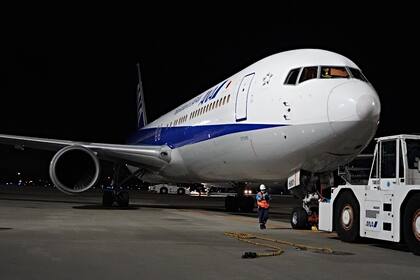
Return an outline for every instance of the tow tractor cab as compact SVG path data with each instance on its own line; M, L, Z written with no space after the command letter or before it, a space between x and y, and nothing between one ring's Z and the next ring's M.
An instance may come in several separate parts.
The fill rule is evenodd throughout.
M416 254L420 255L420 136L412 135L397 135L377 138L373 161L367 185L354 185L347 183L331 189L331 199L321 199L319 206L319 229L326 231L336 231L341 240L349 242L355 241L359 237L365 237L396 242L405 241L410 250Z

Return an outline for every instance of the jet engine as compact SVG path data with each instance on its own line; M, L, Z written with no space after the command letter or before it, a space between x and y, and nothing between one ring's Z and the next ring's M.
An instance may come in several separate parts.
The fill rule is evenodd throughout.
M61 191L68 194L76 194L87 190L93 186L98 181L100 170L100 166L99 161L94 151L91 150L82 146L67 146L58 151L51 160L49 171L50 177L55 186Z

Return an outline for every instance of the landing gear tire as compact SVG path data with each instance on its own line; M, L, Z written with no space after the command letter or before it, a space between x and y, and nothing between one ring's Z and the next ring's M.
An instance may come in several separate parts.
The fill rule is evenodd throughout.
M405 241L409 249L416 255L420 255L420 194L417 194L410 198L407 204L404 215L403 219L403 229Z
M232 196L227 196L225 199L225 207L226 211L231 212L237 212L239 208L238 201L238 199L236 197Z
M177 194L180 195L184 195L185 193L185 189L184 188L180 188L177 190Z
M239 205L240 211L245 213L249 213L253 212L254 207L255 203L254 198L250 196L246 196L238 198L237 198L239 201Z
M116 196L116 201L119 207L128 207L129 205L129 192L127 191L120 191Z
M308 229L309 227L308 220L308 216L306 211L301 207L297 207L292 210L291 221L291 225L293 229Z
M102 203L104 207L111 207L113 203L114 199L114 196L113 191L104 191L103 194L103 198Z
M356 241L359 237L359 230L360 224L359 219L359 214L360 212L358 204L356 200L350 192L345 192L339 197L336 203L335 212L335 219L334 223L336 227L336 231L340 240L347 242L352 242Z
M166 187L162 187L161 189L160 187L160 194L168 194L168 189Z

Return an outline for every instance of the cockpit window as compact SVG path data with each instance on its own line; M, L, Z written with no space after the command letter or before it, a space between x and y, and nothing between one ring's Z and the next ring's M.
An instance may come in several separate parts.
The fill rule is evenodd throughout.
M366 78L359 69L349 67L348 69L349 69L352 76L354 78L367 82L367 79Z
M299 78L298 84L304 82L308 80L321 78L322 79L344 78L348 79L351 78L358 79L362 81L369 82L359 69L350 67L338 66L309 66L302 68L295 68L290 70L284 82L285 85L296 85Z
M297 80L298 75L300 71L300 68L295 68L297 69L292 69L289 73L284 83L290 85L295 85Z
M317 66L312 66L314 67L307 67L303 68L302 74L301 75L299 79L299 83L301 83L308 80L317 78L317 74L318 68Z
M340 67L326 66L322 66L321 69L321 73L320 78L349 78L349 74L346 69L345 67Z

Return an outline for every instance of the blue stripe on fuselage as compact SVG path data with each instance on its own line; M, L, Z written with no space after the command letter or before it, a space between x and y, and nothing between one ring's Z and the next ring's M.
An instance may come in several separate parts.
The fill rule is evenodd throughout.
M234 133L270 128L284 126L283 124L222 124L218 125L188 126L174 127L146 128L138 130L129 140L129 144L136 145L167 145L171 148L177 148L186 145L200 142L222 136Z

